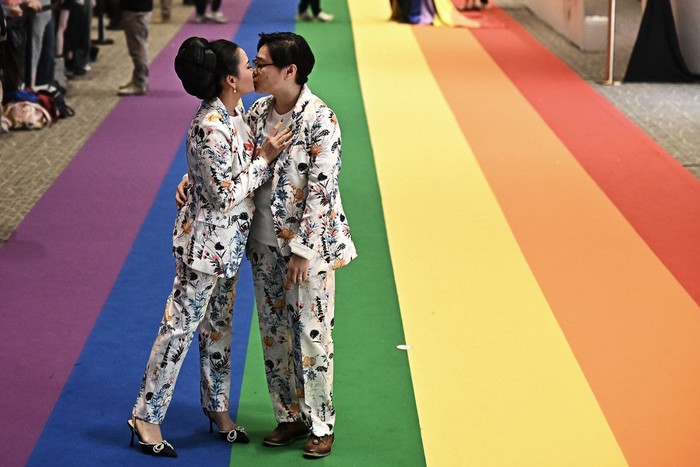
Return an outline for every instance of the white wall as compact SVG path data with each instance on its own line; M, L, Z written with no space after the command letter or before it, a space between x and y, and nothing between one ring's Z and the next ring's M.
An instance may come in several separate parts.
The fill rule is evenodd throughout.
M607 41L608 21L607 16L586 14L585 0L525 0L525 5L535 14L557 31L585 51L607 50Z

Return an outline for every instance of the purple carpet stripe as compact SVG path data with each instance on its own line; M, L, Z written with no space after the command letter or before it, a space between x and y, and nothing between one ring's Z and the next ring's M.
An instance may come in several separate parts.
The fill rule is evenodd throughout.
M5 324L0 331L0 369L4 379L0 389L0 438L4 441L0 462L3 466L24 465L97 318L177 150L197 104L197 100L184 94L173 70L173 61L179 45L189 36L232 37L250 4L250 0L227 1L221 10L232 20L229 24L213 26L186 24L150 65L149 95L122 99L0 250L0 287Z

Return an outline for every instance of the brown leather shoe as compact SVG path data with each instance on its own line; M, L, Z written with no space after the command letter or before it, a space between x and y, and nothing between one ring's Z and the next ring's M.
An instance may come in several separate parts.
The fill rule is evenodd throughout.
M309 427L303 422L283 422L278 424L276 428L263 439L263 444L270 446L283 446L288 445L297 440L307 437L309 434Z
M334 434L319 436L321 437L311 434L304 448L303 454L305 457L316 458L324 457L330 455L334 440Z

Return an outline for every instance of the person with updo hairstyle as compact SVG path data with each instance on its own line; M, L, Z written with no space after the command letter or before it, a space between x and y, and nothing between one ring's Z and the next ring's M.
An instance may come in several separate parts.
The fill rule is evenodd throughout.
M271 164L291 142L291 131L274 131L258 148L245 121L240 98L254 90L252 71L246 52L232 42L225 40L208 41L197 36L184 40L175 60L175 70L186 92L202 100L187 132L186 151L189 185L184 206L179 209L173 232L173 254L176 260L176 273L172 290L149 358L129 424L133 447L135 434L143 452L156 456L177 457L175 450L162 436L160 428L171 400L179 371L196 331L198 331L200 362L200 401L212 433L214 422L222 439L229 443L249 443L247 433L231 419L229 412L231 365L230 361L233 305L237 275L255 208L251 193L272 176Z

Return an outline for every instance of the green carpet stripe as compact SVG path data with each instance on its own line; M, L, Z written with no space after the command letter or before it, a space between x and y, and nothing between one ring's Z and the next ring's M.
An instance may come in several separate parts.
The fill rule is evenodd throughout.
M408 360L404 351L395 348L405 341L389 249L377 177L361 93L350 20L346 1L332 3L337 20L330 24L298 23L298 32L306 37L315 52L318 68L312 75L311 88L337 112L343 134L343 169L341 173L341 187L344 205L360 255L356 262L338 271L335 323L336 362L335 373L335 394L338 417L337 422L338 449L334 465L391 465L416 466L425 464Z
M298 32L307 38L316 56L316 67L310 78L309 86L337 112L343 134L343 166L341 184L344 206L360 256L357 260L337 272L334 399L337 411L336 442L333 455L319 462L333 466L379 465L424 466L425 462L407 355L395 346L405 342L384 221L380 195L358 77L350 19L345 1L333 2L334 23L298 23ZM252 445L234 447L231 465L286 466L307 463L301 456L302 441L290 447L266 448L260 445L261 437L275 425L264 377L259 333L255 319L252 326L238 420L251 433Z

